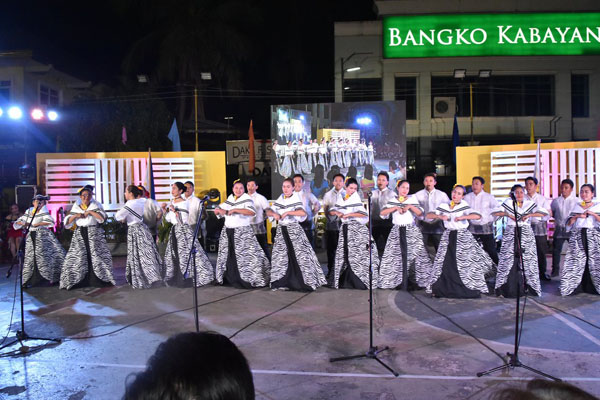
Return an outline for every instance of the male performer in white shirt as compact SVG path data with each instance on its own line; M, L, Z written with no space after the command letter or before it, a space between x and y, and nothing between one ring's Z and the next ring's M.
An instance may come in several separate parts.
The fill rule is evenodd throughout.
M425 217L429 212L435 212L439 205L450 201L447 194L435 188L437 182L435 173L425 173L423 183L425 188L415 194L416 197L420 205L424 211L421 217L419 217L420 222L419 223L424 240L425 245L427 246L431 240L436 252L438 248L444 229L443 223L440 219L432 220Z
M571 211L578 201L578 199L573 191L574 184L572 180L568 179L561 180L561 195L551 202L551 209L554 220L553 247L552 276L557 276L559 273L562 249L565 241L568 241L569 237L569 233L566 229L566 225Z
M383 254L389 234L393 225L392 218L382 219L380 215L381 211L387 204L390 199L394 197L394 191L389 188L389 177L388 173L384 171L380 171L377 176L377 182L376 180L377 189L372 191L371 206L371 217L373 238L375 241L380 259ZM394 186L397 182L392 182Z
M499 205L493 195L484 191L484 187L485 181L483 177L477 176L472 178L472 192L466 195L464 199L472 209L478 212L482 217L477 220L472 219L468 221L469 225L468 229L478 241L482 244L484 249L496 265L498 264L498 256L494 234L494 229L493 225L494 219L492 213Z
M202 205L200 199L194 195L195 187L193 182L188 181L184 184L186 188L185 194L185 198L188 203L188 212L189 210L188 219L188 223L191 228L193 233L195 231L199 213ZM199 229L198 238L202 244L202 242L200 239L202 235L201 229L200 231Z
M264 210L270 207L267 199L259 193L257 192L258 186L255 180L249 179L246 184L247 192L254 202L254 206L256 213L252 220L251 225L254 231L254 233L261 247L269 258L269 256L267 244L267 237L265 223L265 215Z
M315 227L314 222L314 215L317 215L320 209L320 204L317 198L310 192L304 191L304 178L300 173L293 176L294 190L302 200L307 216L306 220L300 224L303 228L311 245L314 249L315 245L314 240L314 234L313 232Z
M333 176L332 182L334 187L325 194L323 198L323 206L326 219L326 231L325 229L328 268L327 281L332 283L335 265L335 256L341 223L340 217L329 213L330 210L336 203L340 194L345 196L344 185L345 176L339 173Z
M550 278L546 272L547 265L546 256L548 252L547 229L547 222L551 216L551 205L548 199L538 193L537 194L538 184L538 180L534 177L529 176L525 180L525 188L526 190L525 199L535 202L538 206L548 211L548 215L543 217L533 217L530 219L533 232L535 237L540 277L540 280L550 281Z

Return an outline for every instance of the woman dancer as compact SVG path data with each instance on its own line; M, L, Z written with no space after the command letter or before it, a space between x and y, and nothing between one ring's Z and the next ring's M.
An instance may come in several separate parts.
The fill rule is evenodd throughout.
M328 144L325 139L324 137L323 137L318 147L318 164L322 165L326 171L327 170L329 169L328 158L327 153L328 155Z
M367 289L369 284L369 269L372 261L373 270L372 279L373 285L377 288L377 273L379 266L378 252L374 244L371 250L372 258L369 254L369 230L366 225L369 219L362 202L357 192L358 186L356 179L350 177L346 182L346 195L340 194L334 206L329 212L332 216L340 217L342 224L335 255L335 265L333 283L333 288Z
M317 163L317 154L319 146L316 142L316 140L310 139L309 145L308 143L307 146L307 151L306 149L307 154L307 158L309 171L311 171L316 167Z
M374 157L374 149L373 142L369 140L369 144L367 148L367 163L373 165L375 164Z
M219 218L225 218L225 225L221 232L216 270L216 279L218 283L246 289L268 286L269 278L270 264L254 233L251 223L256 212L252 198L244 192L244 184L237 179L233 185L233 194L229 196L225 202L220 204L215 210L215 215Z
M424 244L421 232L415 223L415 219L423 214L423 210L415 196L408 196L410 188L409 181L404 180L397 182L397 196L389 200L380 213L382 219L387 219L392 214L393 227L388 237L387 243L381 260L379 272L379 288L412 290L418 287L426 287L432 270L432 264Z
M79 192L80 200L74 203L65 221L65 228L69 229L76 226L71 243L63 264L60 280L60 289L70 289L90 286L99 287L114 285L112 256L106 242L104 231L99 225L105 221L107 216L101 204L93 199L93 186L87 184Z
M310 174L311 170L309 167L306 155L307 146L304 144L302 139L300 138L296 149L297 157L297 165L296 163L298 173L303 174Z
M468 229L468 220L480 219L481 215L470 207L467 202L463 200L465 189L462 185L455 185L451 195L452 201L448 203L443 203L433 212L427 213L427 218L443 220L445 228L435 259L427 290L432 292L435 297L466 298L475 298L480 297L480 293L488 293L488 288L484 276L493 269L493 263L490 257L484 252Z
M58 282L60 278L61 268L63 264L65 255L65 251L50 229L54 226L55 222L45 205L48 198L38 194L33 198L33 207L30 208L12 225L16 231L31 226L26 238L25 249L25 255L22 276L23 287L28 287L35 286L41 283L48 282L51 284Z
M571 229L567 253L563 269L561 269L561 277L560 291L563 296L581 292L593 294L600 294L600 230L596 227L600 226L600 203L593 201L595 190L594 186L590 184L583 184L580 189L580 202L576 204L570 214L567 224Z
M11 260L15 260L18 251L20 247L23 236L22 230L16 230L13 225L23 214L21 213L17 204L12 204L10 207L10 212L5 218L6 231L6 235L8 243L9 250L12 256Z
M271 289L284 289L304 291L311 291L326 283L325 277L319 262L300 223L305 220L307 215L301 200L298 195L293 189L293 180L288 178L283 181L282 188L282 194L266 212L271 221L278 221L277 231L272 252Z
M288 141L286 146L283 152L283 161L280 167L280 175L286 178L293 174L294 166L293 164L294 150L290 141Z
M165 275L164 280L170 286L186 287L194 284L194 279L196 279L196 287L208 284L214 280L214 271L212 265L196 238L195 244L196 252L194 257L191 261L189 258L192 245L193 233L188 223L189 212L188 208L189 204L182 196L186 189L182 182L175 182L171 188L172 201L169 204L163 203L165 219L173 225L170 232L165 253ZM194 277L194 267L196 272Z
M524 199L524 188L518 184L512 187L511 191L516 199L516 219L514 213L514 201L510 198L504 201L498 210L492 213L495 217L507 217L507 222L503 237L496 277L496 294L512 298L517 297L517 288L522 296L526 293L518 287L523 287L522 274L519 267L520 261L518 250L519 244L515 234L520 233L522 250L521 248L527 287L540 296L541 290L536 245L534 234L529 221L530 217L542 217L548 214L546 210L538 206L535 202Z
M153 286L162 286L162 278L163 264L157 248L149 230L143 222L143 216L145 201L143 198L136 198L142 195L142 191L135 185L131 185L126 188L125 194L126 204L115 215L115 219L128 225L127 241L128 251L126 266L126 278L128 283L135 289L140 289L149 288Z

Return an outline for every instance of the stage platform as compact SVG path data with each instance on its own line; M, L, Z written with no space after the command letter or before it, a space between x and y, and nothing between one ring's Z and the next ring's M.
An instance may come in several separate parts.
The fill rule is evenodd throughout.
M522 386L535 375L522 368L479 378L476 373L502 364L502 356L513 349L515 300L486 296L476 300L433 299L423 291L410 293L386 290L376 291L375 344L391 346L380 358L401 373L397 379L374 360L358 360L330 363L328 358L359 353L368 350L368 291L321 289L309 294L262 289L249 291L209 285L198 290L201 329L219 332L232 338L250 361L258 399L488 399L495 390L511 386ZM124 283L124 258L115 258L116 287L67 291L52 287L28 289L25 294L26 330L31 335L68 338L61 343L30 355L0 358L0 399L117 399L122 396L128 376L141 370L159 343L174 334L194 330L192 289L162 288L135 291ZM583 321L600 326L600 296L580 295L564 298L558 296L558 280L543 283L543 297L528 298L520 354L521 361L600 396L600 330ZM6 280L7 265L0 266L0 340L7 333L13 304L14 278ZM13 332L21 327L17 299L12 325Z

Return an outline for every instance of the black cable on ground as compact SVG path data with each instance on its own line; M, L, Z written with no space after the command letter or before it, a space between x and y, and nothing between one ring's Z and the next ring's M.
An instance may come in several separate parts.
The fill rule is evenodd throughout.
M531 299L535 302L539 304L568 315L597 329L600 329L600 326L599 326L580 317L571 313L554 306L548 304L534 299Z
M261 317L255 320L254 320L238 330L236 332L229 336L229 339L231 339L235 336L254 324L270 316L274 315L274 314L287 308L298 302L313 292L309 292L288 304L280 308Z
M13 302L11 312L10 321L8 325L8 329L6 334L0 343L0 346L3 345L10 334L14 315L14 310L16 302L17 290L19 278L18 280L18 274L15 274L15 282L14 287Z
M448 316L432 307L428 304L422 300L417 297L412 291L407 292L415 299L432 311L441 316L445 318L451 323L471 337L502 360L505 364L506 362L504 356L497 352L492 348L486 344L465 328L463 327Z

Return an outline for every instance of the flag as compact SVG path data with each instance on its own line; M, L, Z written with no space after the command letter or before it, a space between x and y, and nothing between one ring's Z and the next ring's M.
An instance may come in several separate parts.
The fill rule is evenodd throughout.
M179 135L176 123L176 119L174 119L173 123L169 132L168 137L172 142L172 151L176 151L180 152L181 150Z
M532 118L530 128L530 144L534 144L535 143L534 130L534 121Z
M538 139L535 159L534 172L534 177L540 182L540 154L541 148L540 150L541 144L541 139ZM540 194L541 192L541 188L540 188Z
M127 139L127 135L125 126L123 126L122 129L122 141L123 145L126 145Z
M151 150L149 147L148 152L148 175L149 173L148 182L148 187L150 195L150 198L155 200L156 199L154 182L153 167L152 159L151 154Z
M459 131L456 113L454 116L454 120L452 138L452 145L454 162L456 165L456 147L458 147L460 143L459 136Z
M248 170L249 174L253 174L253 172L255 168L255 158L254 139L253 124L251 119L248 133L249 141L248 147L249 151L249 168Z

